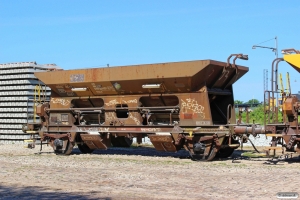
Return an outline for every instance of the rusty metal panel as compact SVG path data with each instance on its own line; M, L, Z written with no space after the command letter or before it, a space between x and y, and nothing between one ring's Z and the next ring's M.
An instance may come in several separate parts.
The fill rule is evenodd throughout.
M53 92L51 95L50 107L53 109L54 108L68 108L72 107L71 101L72 100L67 98L57 97L53 96Z
M103 143L101 138L100 135L96 135L84 134L80 134L81 138L90 149L107 149L107 146Z
M207 94L206 87L203 92L199 93L198 93L181 94L177 96L180 98L180 125L188 126L191 125L195 126L212 125L211 117L211 113L208 96Z
M44 116L45 114L45 108L49 105L47 104L40 104L36 106L36 114L39 116Z
M35 76L42 81L54 91L57 95L66 97L106 95L135 94L162 93L176 93L197 91L206 85L210 87L219 88L231 85L248 71L248 67L237 66L237 68L228 68L226 73L224 73L224 67L228 63L209 60L199 60L195 61L179 62L139 65L90 69L52 71L48 72L39 72L35 73ZM145 88L141 87L148 84L159 84L158 88ZM231 80L231 78L234 73L236 74L235 78Z
M282 107L283 105L283 109L285 113L285 114L290 115L295 115L295 104L297 103L298 99L295 97L290 97L292 98L288 98L284 101Z
M269 133L276 134L276 126L274 125L266 125L265 130L266 133Z
M200 139L200 141L208 141L209 140L211 141L215 138L212 136L202 136Z
M173 152L177 152L176 148L174 144L173 139L171 135L170 136L166 135L151 135L147 136L149 137L156 150L161 151Z

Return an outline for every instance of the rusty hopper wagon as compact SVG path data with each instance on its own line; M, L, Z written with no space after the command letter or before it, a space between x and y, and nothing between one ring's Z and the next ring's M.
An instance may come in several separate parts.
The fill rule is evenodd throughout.
M236 58L247 59L248 57L242 54L233 54L228 57L227 62L222 62L211 60L205 60L113 67L42 72L35 73L36 77L51 88L52 92L50 101L41 103L36 106L36 112L40 119L40 123L28 123L24 128L24 132L38 132L42 141L47 141L53 148L55 153L69 155L76 144L82 153L90 153L97 149L106 149L112 146L119 147L129 147L134 137L139 145L144 137L148 137L157 151L175 152L183 148L188 151L193 159L212 160L215 156L224 157L230 156L234 150L240 146L240 139L245 135L261 133L261 129L253 125L236 125L233 91L232 85L248 71L247 67L235 65ZM231 65L230 58L234 58Z

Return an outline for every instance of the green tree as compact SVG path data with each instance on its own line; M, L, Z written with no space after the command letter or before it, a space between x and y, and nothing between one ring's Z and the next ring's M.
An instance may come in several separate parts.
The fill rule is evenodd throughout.
M247 104L256 104L260 103L259 100L255 99L251 99L248 101L244 103Z
M254 122L263 125L264 123L264 116L265 118L264 110L264 106L262 105L257 106L259 107L252 108L254 109L250 112L248 114L249 119L249 123L253 123L253 121L254 119ZM242 112L242 122L244 123L248 122L246 120L246 112ZM278 117L278 121L281 122L282 122L283 118L282 116L282 112L279 112ZM237 120L239 118L239 114L237 111L236 116Z
M243 101L237 100L236 101L235 99L234 104L237 105L243 104Z

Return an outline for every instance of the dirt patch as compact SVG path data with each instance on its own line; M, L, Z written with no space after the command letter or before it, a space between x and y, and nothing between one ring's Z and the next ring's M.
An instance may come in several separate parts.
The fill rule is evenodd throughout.
M39 148L33 149L27 149L20 145L0 145L0 189L1 199L146 199L266 199L275 199L278 192L299 192L300 160L296 157L284 161L272 160L268 158L253 158L241 157L242 151L238 150L234 153L233 158L208 162L199 162L191 161L187 152L183 151L176 153L161 153L150 147L128 148L115 148L105 151L98 150L91 154L80 154L79 150L75 147L71 156L61 156L55 155L50 147L44 147L40 153Z

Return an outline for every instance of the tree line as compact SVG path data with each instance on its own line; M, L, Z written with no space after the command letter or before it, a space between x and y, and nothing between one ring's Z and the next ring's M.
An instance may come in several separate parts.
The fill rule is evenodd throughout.
M251 99L245 102L239 100L235 100L234 103L235 105L246 104L257 104L262 103L257 99Z
M259 100L255 99L250 99L249 101L245 102L237 100L234 101L235 105L246 104L257 104L261 103L261 105L259 105L254 109L250 110L252 111L248 113L249 121L249 123L254 123L263 125L264 124L264 120L265 114L264 107L263 103L259 102ZM242 118L242 122L245 123L246 123L246 117L247 113L245 111L241 113ZM282 112L279 111L278 122L282 121ZM239 113L239 109L236 109L236 118L238 121Z

